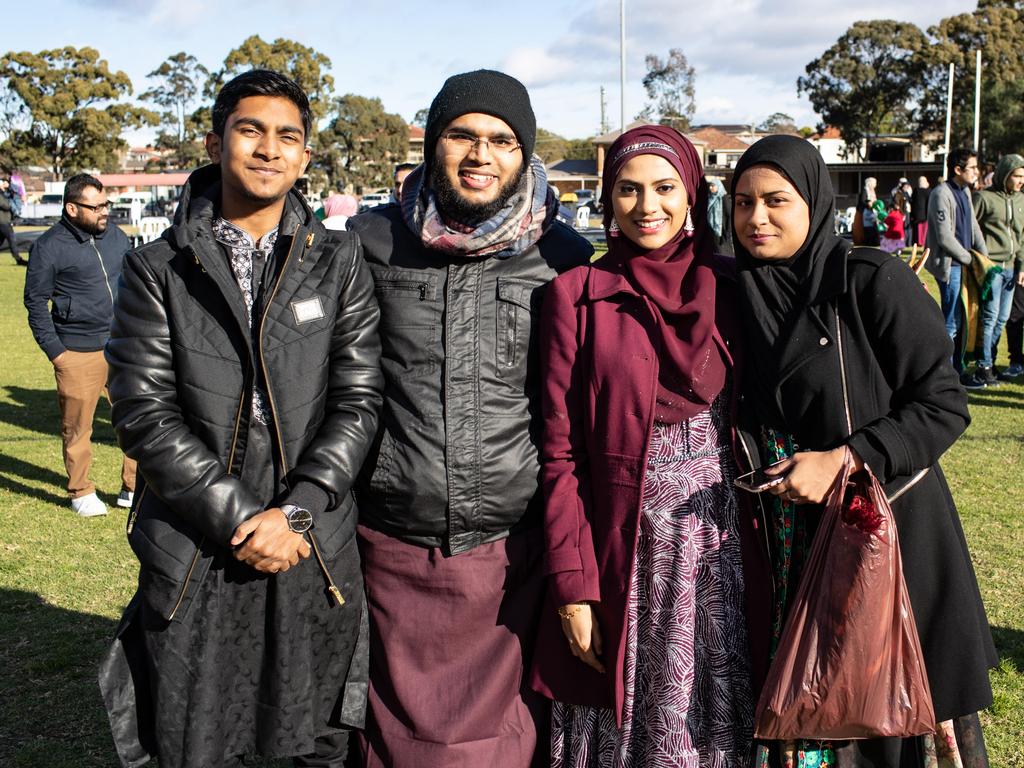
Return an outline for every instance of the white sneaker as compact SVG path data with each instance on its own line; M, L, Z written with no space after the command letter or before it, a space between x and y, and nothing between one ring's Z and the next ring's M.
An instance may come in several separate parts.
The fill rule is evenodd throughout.
M118 507L131 508L133 502L134 494L132 491L122 490L119 494L116 502Z
M106 505L93 493L71 500L71 505L73 509L79 516L86 517L93 517L106 515L108 512Z

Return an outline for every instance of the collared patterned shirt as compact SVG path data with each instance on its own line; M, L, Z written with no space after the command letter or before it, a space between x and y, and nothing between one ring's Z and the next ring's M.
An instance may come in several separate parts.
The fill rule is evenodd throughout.
M265 261L273 251L279 232L278 227L266 234L257 242L246 232L225 219L218 217L212 222L213 233L217 241L227 247L232 270L243 296L250 328L253 322L252 314L255 298L253 279L254 267L254 254L259 253L261 263ZM258 424L269 424L265 395L258 386L254 385L252 408L252 417Z

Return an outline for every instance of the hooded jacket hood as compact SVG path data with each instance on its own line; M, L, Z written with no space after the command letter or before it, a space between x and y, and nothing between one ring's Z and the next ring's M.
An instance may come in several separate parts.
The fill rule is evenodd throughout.
M1012 264L1014 270L1020 270L1024 264L1021 257L1024 252L1024 194L1006 192L1006 180L1013 171L1024 166L1024 156L1009 153L1000 159L993 177L993 185L975 195L973 204L978 224L984 236L989 259L1007 268Z
M992 191L997 191L1004 194L1009 194L1006 189L1006 181L1010 174L1018 168L1024 167L1024 157L1017 154L1007 154L1000 158L995 169L993 177Z

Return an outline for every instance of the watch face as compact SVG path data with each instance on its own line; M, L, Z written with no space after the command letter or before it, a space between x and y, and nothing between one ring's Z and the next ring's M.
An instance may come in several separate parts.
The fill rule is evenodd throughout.
M299 533L304 533L312 527L312 514L307 510L296 507L291 510L287 515L289 528L292 532Z

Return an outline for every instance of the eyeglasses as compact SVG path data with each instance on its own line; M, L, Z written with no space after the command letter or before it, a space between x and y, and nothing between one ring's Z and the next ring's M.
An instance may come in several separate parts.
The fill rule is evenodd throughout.
M486 145L488 149L511 154L522 146L511 137L499 136L489 138L477 136L471 133L453 130L442 134L442 139L451 147L467 152L481 144Z
M109 211L112 205L108 202L96 205L92 205L76 201L72 201L71 204L96 212L102 212Z

